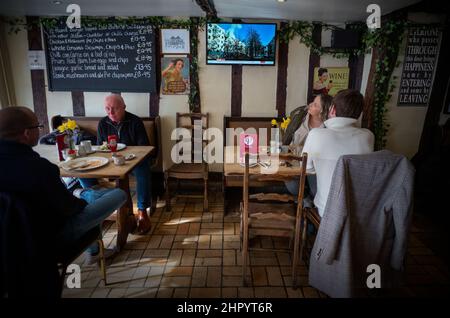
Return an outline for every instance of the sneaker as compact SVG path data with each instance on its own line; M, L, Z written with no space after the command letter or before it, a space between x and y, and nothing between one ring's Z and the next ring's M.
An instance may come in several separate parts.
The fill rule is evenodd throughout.
M78 198L81 199L81 193L86 189L82 188L78 188L73 191L73 195Z
M100 253L96 254L97 255L92 255L89 253L88 252L86 257L85 264L88 265L92 265L100 261ZM107 259L111 258L116 254L116 250L115 249L111 249L105 248L104 251L105 259Z

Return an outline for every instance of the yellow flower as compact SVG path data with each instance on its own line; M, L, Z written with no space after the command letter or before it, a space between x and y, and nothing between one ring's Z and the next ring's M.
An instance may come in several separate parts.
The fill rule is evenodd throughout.
M276 119L272 119L271 124L273 126L277 126L277 122Z
M67 123L65 123L61 124L61 125L57 127L58 131L61 133L65 132L68 128L67 125Z
M280 126L283 130L287 130L286 129L291 121L290 117L286 117L288 118L283 118L283 122L280 125Z
M70 120L70 118L67 122L67 128L73 131L77 126L77 124L75 120Z

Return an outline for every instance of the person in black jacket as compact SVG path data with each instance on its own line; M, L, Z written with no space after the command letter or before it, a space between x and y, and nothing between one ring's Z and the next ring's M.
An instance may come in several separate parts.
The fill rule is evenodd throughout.
M42 127L34 113L26 107L9 107L0 110L0 166L2 167L0 175L0 193L8 194L32 203L36 210L34 211L43 225L39 224L39 231L44 232L54 238L54 248L59 250L81 238L88 231L102 223L108 216L123 205L127 199L126 193L119 189L94 190L90 189L84 190L80 195L81 199L76 197L67 190L60 177L60 172L58 167L40 156L31 148L38 143L39 131ZM93 256L98 253L98 245L90 247L90 255ZM44 250L53 248L46 246L40 246Z
M99 145L108 140L108 135L116 135L118 139L117 142L123 143L129 146L148 146L150 145L143 122L139 117L126 111L126 105L121 95L117 94L109 94L104 101L104 107L107 115L99 121L97 133L97 143ZM137 229L140 234L146 234L151 228L150 220L147 213L147 208L151 207L151 181L150 160L148 157L135 167L132 172L136 179L137 195L138 219ZM94 179L79 179L83 188L90 187L98 182Z

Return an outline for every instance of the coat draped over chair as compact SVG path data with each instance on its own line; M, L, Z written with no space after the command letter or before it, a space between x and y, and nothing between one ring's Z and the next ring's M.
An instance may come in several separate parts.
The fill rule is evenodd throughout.
M363 155L346 155L341 157L336 166L326 206L311 255L309 274L310 285L333 297L358 297L368 295L367 280L373 271L367 271L370 264L380 265L381 272L381 288L395 287L398 282L398 273L403 269L412 214L412 205L414 169L409 161L403 156L387 151L381 151Z

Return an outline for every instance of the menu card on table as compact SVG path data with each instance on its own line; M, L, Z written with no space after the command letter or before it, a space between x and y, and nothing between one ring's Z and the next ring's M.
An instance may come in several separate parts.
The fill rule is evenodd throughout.
M240 136L240 162L241 164L245 164L245 153L248 152L249 154L249 164L256 164L257 162L258 150L258 136L257 134L245 133L241 133Z

